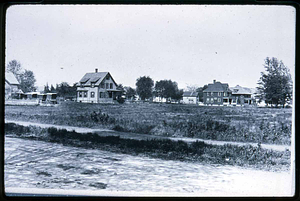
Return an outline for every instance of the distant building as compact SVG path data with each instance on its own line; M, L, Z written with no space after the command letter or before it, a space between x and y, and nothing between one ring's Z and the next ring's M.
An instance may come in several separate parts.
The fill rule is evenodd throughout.
M20 84L13 73L9 72L5 72L5 98L7 99L16 97L20 97L18 96L23 93L22 90L21 90L18 88Z
M96 68L94 73L86 73L82 78L77 85L77 102L94 103L112 103L118 98L116 97L120 95L121 90L117 90L117 84L112 77L109 72L98 72L98 68L97 70Z
M254 95L254 89L243 87L242 87L238 85L234 87L230 87L230 89L232 92L232 97L234 104L237 104L242 105L247 104L252 105L250 104L255 104L256 102Z
M226 83L216 82L214 79L213 84L208 84L208 88L203 91L203 94L204 104L209 105L239 105L237 106L246 105L252 105L257 103L255 96L256 90L252 88L242 87L238 85L234 87L228 87L230 86Z
M197 104L199 103L199 99L198 92L195 92L187 91L183 93L183 103L186 104Z
M217 82L214 79L212 84L208 84L208 86L203 92L203 101L205 105L224 105L231 104L232 100L231 95L231 90L229 89L229 85L226 83Z
M155 102L166 103L167 101L167 99L163 97L154 96L153 98L153 102Z

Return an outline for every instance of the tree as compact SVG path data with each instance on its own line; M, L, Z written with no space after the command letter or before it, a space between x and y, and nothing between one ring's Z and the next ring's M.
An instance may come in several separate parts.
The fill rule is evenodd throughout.
M172 95L172 99L175 99L176 101L180 101L183 95L183 89L179 90L178 91L178 87L175 93L173 97Z
M150 98L152 95L152 88L154 85L154 81L148 76L144 76L139 78L138 77L136 84L136 91L137 93L143 101L144 100Z
M7 71L13 73L19 82L21 81L20 78L21 73L22 75L22 70L20 62L17 61L17 60L13 60L9 62L6 68Z
M35 77L32 71L28 70L25 70L25 72L21 74L20 75L19 80L20 78L20 86L19 86L21 90L25 93L27 92L36 91L36 87L34 85L36 81Z
M48 81L44 87L44 93L49 93L50 91L48 83Z
M6 70L9 72L13 73L20 84L19 87L22 91L26 93L26 92L35 91L36 89L35 84L36 80L33 72L29 70L23 69L22 70L21 64L20 62L16 60L11 60L6 67Z
M277 108L279 104L283 106L283 108L286 103L286 102L292 98L292 82L291 75L288 68L286 67L282 61L278 61L278 59L273 57L270 59L268 56L265 60L265 64L264 65L266 72L261 72L261 76L258 82L259 87L257 87L259 94L259 101L264 100L268 104L275 104Z
M51 83L50 91L51 93L55 93L56 91L56 90L52 84Z
M131 99L129 100L134 100L135 99L136 91L136 90L130 87L124 87L124 88L126 91L126 99L128 100Z
M162 81L157 81L155 85L155 95L159 97L169 99L169 98L174 99L178 99L180 95L180 93L178 89L178 86L176 82L172 82L171 80L160 80Z
M196 92L198 92L199 101L201 102L205 101L203 99L203 92L206 88L207 90L208 85L204 85L203 87L200 87L196 89Z
M72 86L70 86L67 82L63 82L59 84L58 84L56 89L57 93L58 96L63 97L63 98L76 96L76 84L75 84Z

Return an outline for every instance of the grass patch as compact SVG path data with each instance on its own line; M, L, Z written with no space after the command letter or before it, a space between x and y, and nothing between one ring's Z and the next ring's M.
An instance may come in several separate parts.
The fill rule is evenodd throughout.
M67 146L71 146L104 150L134 155L146 156L170 160L198 161L208 163L227 165L249 166L264 169L281 169L283 168L288 169L290 165L290 151L281 152L263 149L260 146L256 147L250 145L246 146L225 145L221 146L207 144L200 141L189 143L182 141L173 141L169 139L150 139L144 140L124 139L117 136L100 136L95 133L90 133L84 134L73 131L68 131L64 129L60 129L52 128L44 129L37 127L31 127L26 129L22 126L10 123L11 124L5 124L5 134L12 136L26 138L33 135L36 140L59 143ZM19 134L20 131L26 131L25 133ZM60 166L61 169L66 167Z
M285 144L289 145L291 142L292 118L292 108L282 108L278 109L272 108L242 107L205 107L189 105L173 104L151 104L147 103L141 104L122 104L118 105L110 104L88 104L72 102L64 102L56 107L22 106L5 106L5 118L12 120L18 120L51 124L95 128L106 128L118 131L165 136L182 137L188 137L206 139L227 141L250 142L278 144Z

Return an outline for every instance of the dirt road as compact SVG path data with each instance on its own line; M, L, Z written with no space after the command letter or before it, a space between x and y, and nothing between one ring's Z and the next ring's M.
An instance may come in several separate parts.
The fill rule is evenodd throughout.
M231 166L210 165L206 164L175 161L168 161L157 159L119 154L104 151L70 147L54 143L5 137L5 193L26 191L33 193L41 192L41 189L47 190L61 189L57 192L71 194L76 190L84 195L90 194L99 195L117 195L160 196L164 195L169 196L175 195L190 196L288 196L292 195L292 175L288 172L270 172L243 168Z

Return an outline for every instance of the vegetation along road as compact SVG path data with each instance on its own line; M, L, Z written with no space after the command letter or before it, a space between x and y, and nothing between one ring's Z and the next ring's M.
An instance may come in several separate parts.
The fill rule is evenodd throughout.
M129 139L134 139L138 140L147 139L169 139L177 141L180 140L186 142L192 142L201 141L209 144L216 145L232 144L233 145L242 146L249 145L254 146L258 146L258 143L240 142L227 141L207 140L199 139L183 137L168 137L158 136L143 134L136 134L125 132L118 132L113 130L105 129L85 128L79 127L65 126L50 124L35 123L31 122L17 121L5 120L6 123L13 123L24 126L37 126L43 128L51 128L51 127L59 129L65 129L68 131L75 131L79 133L90 133L88 132L96 133L101 136L118 136L122 138ZM291 150L291 147L288 145L266 144L260 144L261 147L265 149L271 149L276 151L280 151Z

